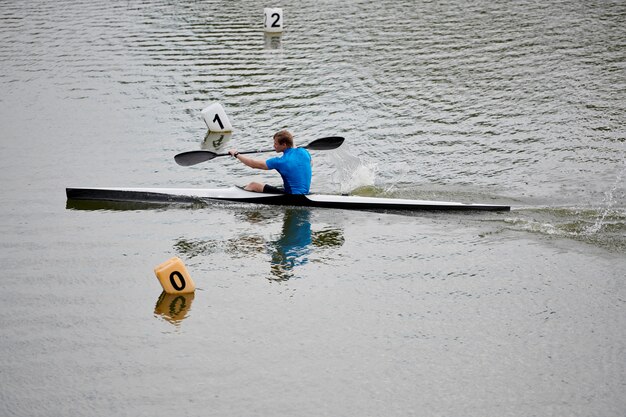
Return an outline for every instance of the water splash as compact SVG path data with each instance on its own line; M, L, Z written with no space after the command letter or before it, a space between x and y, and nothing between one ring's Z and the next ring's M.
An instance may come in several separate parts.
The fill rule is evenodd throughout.
M606 192L604 197L601 211L594 224L588 227L584 231L585 234L592 235L598 233L602 229L607 217L614 211L613 208L617 200L616 193L619 187L624 185L622 179L626 170L626 158L623 162L624 167L620 170L614 183L610 189Z
M332 176L333 180L339 187L341 193L345 194L362 187L374 186L377 172L377 167L376 163L354 155L349 150L341 149L332 154L331 158L334 165L337 167Z
M534 233L550 237L571 239L584 242L617 252L626 252L626 211L617 207L606 207L601 210L590 208L569 208L565 207L557 208L545 207L516 210L517 216L500 219L493 219L493 221L501 221L506 225L504 230L510 230Z

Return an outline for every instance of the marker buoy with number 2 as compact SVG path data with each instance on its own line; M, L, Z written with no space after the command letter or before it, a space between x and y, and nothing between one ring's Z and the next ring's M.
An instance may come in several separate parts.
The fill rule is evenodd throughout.
M274 33L283 32L283 13L282 8L264 8L264 31L267 32Z
M195 290L195 285L181 259L174 257L158 265L154 270L156 275L164 291L169 294L176 294L193 293Z
M201 113L204 120L210 132L231 132L233 129L224 109L223 108L220 103L217 102L210 105L204 109Z

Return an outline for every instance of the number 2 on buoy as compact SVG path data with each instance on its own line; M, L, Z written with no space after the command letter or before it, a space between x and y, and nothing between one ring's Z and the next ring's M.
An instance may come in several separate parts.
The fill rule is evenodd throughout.
M264 28L265 32L283 32L283 12L281 8L264 8Z

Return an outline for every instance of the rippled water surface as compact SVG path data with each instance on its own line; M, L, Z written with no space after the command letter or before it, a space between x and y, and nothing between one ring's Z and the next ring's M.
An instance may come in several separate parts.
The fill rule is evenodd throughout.
M77 415L311 415L623 416L626 411L626 285L626 5L619 1L492 2L328 1L263 4L254 1L30 2L0 1L0 142L2 302L6 309L0 320L0 414L22 416ZM175 206L77 203L65 201L66 186L225 187L258 179L276 183L275 172L255 172L227 157L190 167L177 166L172 156L187 150L261 149L270 147L273 132L290 128L301 146L319 137L339 135L347 139L339 151L314 152L314 192L509 204L511 213L421 213L410 215L247 205L200 204ZM163 296L152 268L175 255L184 261L199 290L192 296ZM223 105L235 130L230 134L209 134L199 112L214 101ZM281 35L263 34L263 7L283 7L286 31Z

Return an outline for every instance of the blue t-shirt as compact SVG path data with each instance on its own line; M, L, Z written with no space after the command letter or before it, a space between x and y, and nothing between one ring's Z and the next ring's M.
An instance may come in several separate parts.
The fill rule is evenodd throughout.
M266 162L268 169L276 169L281 175L286 193L291 194L308 194L310 187L312 175L311 166L311 157L308 151L303 148L286 148L282 157L269 158Z

